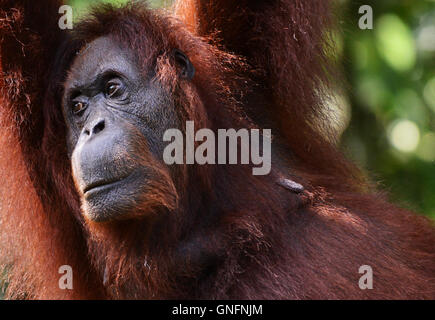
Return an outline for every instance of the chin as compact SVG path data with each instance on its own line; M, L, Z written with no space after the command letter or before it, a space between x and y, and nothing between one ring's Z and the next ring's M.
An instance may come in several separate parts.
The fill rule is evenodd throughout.
M82 212L87 221L94 223L107 223L125 220L146 218L164 211L174 211L178 205L178 196L172 180L162 179L153 179L143 171L136 171L125 178L117 181L94 187L83 194L81 200L82 206Z
M82 211L86 219L92 222L101 223L119 220L125 220L133 217L138 216L138 205L141 201L147 192L147 178L143 176L140 172L136 172L120 180L96 186L91 189L86 191L82 196ZM145 210L140 210L142 215L147 208L142 208Z

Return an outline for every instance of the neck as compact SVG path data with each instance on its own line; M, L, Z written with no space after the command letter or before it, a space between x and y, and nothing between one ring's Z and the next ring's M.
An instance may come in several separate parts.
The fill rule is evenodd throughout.
M253 176L250 166L221 166L215 169L221 171L216 175L222 178L209 181L214 191L208 198L197 198L205 192L189 192L192 198L181 201L181 207L174 212L163 211L148 219L121 221L113 225L103 225L97 229L93 229L89 244L93 265L100 277L109 295L118 298L136 298L129 295L133 291L137 296L153 298L178 298L185 295L192 297L206 293L205 285L217 280L223 266L234 266L226 261L232 257L244 256L249 251L266 246L272 239L271 230L265 230L263 226L270 225L278 226L287 223L286 215L304 205L304 196L297 190L282 185L282 175L274 172L267 176ZM249 268L247 260L243 258L241 268ZM251 200L254 194L257 200L254 204ZM197 283L197 288L191 283Z

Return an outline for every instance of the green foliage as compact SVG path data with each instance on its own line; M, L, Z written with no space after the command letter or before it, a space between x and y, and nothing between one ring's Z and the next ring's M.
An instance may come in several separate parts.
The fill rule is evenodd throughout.
M427 215L435 219L435 53L435 3L430 0L388 0L382 1L366 0L362 1L346 1L346 19L343 23L344 29L343 41L345 45L343 58L345 71L350 82L349 98L351 107L352 119L342 139L343 149L361 165L369 171L374 179L390 192L393 201ZM361 30L358 26L359 17L358 8L365 3L373 7L374 19L374 30Z
M5 295L6 291L8 285L7 278L8 271L10 267L4 267L0 266L0 300L3 300Z

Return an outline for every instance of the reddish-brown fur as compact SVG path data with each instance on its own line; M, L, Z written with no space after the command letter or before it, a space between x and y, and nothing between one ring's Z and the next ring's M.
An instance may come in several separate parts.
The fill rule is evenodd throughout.
M132 6L116 11L106 7L75 31L74 36L56 58L55 49L61 46L64 35L57 27L59 1L51 0L44 6L33 5L34 1L0 0L1 105L0 110L0 244L2 263L10 267L8 297L81 299L92 298L201 298L310 299L323 298L435 298L435 234L433 224L423 218L388 204L381 194L374 192L358 170L344 159L336 149L322 110L321 88L327 87L329 76L324 32L332 27L328 1L285 0L277 1L215 1L183 1L174 9L180 19ZM66 151L65 130L59 102L61 84L75 53L85 43L106 34L135 51L144 71L156 63L157 79L171 92L180 110L180 120L195 120L196 127L223 128L270 127L274 136L271 175L253 176L248 166L182 166L174 179L162 173L161 184L154 186L153 198L172 210L151 221L141 218L110 224L90 223L83 218ZM176 47L188 55L197 71L192 83L176 80L176 67L169 56ZM374 272L374 290L361 290L358 286L360 265L371 265ZM74 273L74 290L60 290L58 268L65 264L72 266ZM298 195L276 184L281 177L292 179L304 185L306 190ZM164 197L175 184L177 191L174 198ZM154 163L144 152L144 162Z

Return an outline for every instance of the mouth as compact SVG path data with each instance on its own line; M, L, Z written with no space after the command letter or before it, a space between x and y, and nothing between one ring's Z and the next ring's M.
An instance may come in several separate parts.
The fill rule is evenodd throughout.
M96 193L100 191L103 191L109 188L116 186L116 185L121 183L129 177L129 175L126 176L114 179L109 179L97 181L89 184L83 189L83 194L86 196Z

